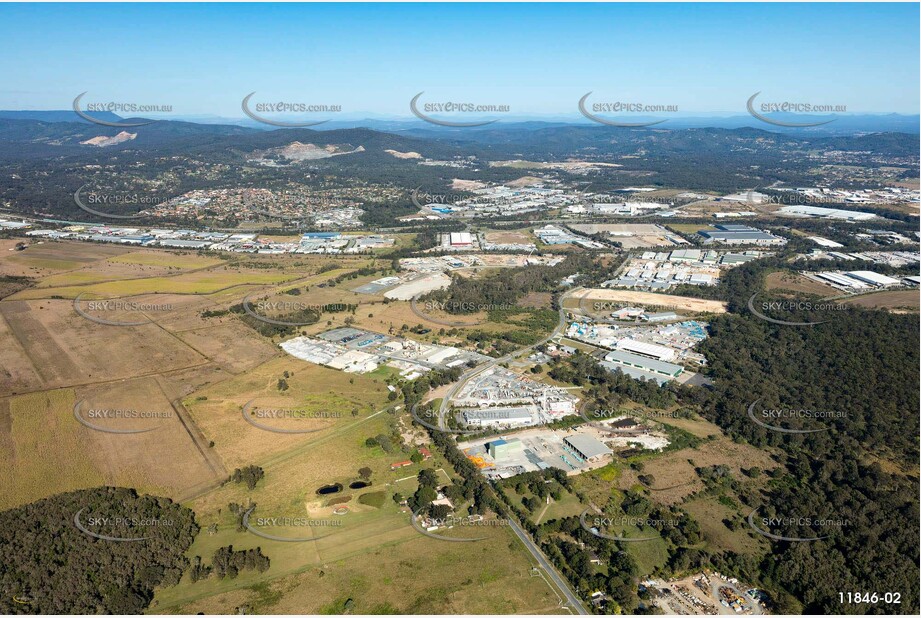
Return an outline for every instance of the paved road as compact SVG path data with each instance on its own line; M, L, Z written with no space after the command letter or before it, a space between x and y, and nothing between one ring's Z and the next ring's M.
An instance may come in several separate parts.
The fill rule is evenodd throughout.
M483 365L473 368L462 374L458 381L452 386L442 400L439 412L439 428L447 429L445 419L452 400L461 389L471 378L500 364L509 362L520 356L527 354L533 349L545 344L565 331L567 322L564 301L570 295L583 288L576 287L560 295L559 302L559 321L553 332L545 338L531 345L513 352L505 356L491 360Z
M532 540L526 531L524 531L512 516L509 520L510 526L519 539L524 543L528 550L567 598L567 604L576 611L579 615L590 615L580 600L571 589L566 581L559 574L553 566L545 557L541 551Z

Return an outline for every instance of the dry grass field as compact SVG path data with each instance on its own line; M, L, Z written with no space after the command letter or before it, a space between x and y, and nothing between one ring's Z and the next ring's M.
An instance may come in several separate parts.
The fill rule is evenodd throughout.
M765 451L743 444L736 443L724 436L714 440L705 442L695 449L690 448L671 452L645 460L643 474L652 475L655 479L655 486L658 490L651 493L652 499L664 504L676 504L691 494L703 489L704 485L694 468L721 465L729 466L735 476L741 475L741 468L759 467L763 470L773 469L777 465Z
M771 291L782 291L797 292L817 295L823 297L838 295L840 291L833 287L808 278L797 273L786 272L782 271L777 271L769 274L765 280L765 289Z
M332 431L345 427L385 407L388 391L383 383L363 375L350 374L316 365L285 355L189 395L184 402L195 421L207 438L214 441L215 449L229 468L239 467L265 460L292 447L324 437ZM302 410L310 418L258 420L264 424L277 429L318 430L312 433L284 434L260 429L246 422L242 415L242 407L251 400L257 408ZM286 381L289 389L280 393L277 385L280 378ZM290 377L283 378L286 371Z
M726 313L726 302L671 295L627 290L607 289L586 289L575 292L565 301L564 306L568 308L575 308L579 306L580 301L588 307L588 301L617 301L630 304L654 307L666 307L670 310L704 313Z
M885 291L862 295L841 301L844 303L869 309L884 309L894 313L911 313L918 312L921 307L921 294L918 289L912 290L899 290Z
M145 491L178 499L192 487L219 480L224 470L213 468L190 435L176 410L156 379L147 378L82 388L70 388L32 393L6 399L0 410L0 430L7 445L0 453L0 461L7 472L0 483L0 509L10 508L61 492L102 485L132 486ZM144 433L120 434L99 431L81 424L73 415L76 402L83 402L79 409L82 418L95 427L119 431L148 429ZM123 411L123 417L116 416L116 411Z

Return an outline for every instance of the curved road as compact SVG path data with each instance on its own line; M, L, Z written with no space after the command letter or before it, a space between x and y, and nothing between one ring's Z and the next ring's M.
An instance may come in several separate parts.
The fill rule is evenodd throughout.
M494 359L480 366L471 369L464 373L443 398L439 411L439 428L446 430L445 418L452 400L465 384L472 378L500 364L508 362L529 352L533 349L547 343L564 332L566 327L566 311L564 307L564 300L577 291L582 290L581 286L570 289L559 296L559 321L553 332L545 338L529 346L522 348L502 357Z

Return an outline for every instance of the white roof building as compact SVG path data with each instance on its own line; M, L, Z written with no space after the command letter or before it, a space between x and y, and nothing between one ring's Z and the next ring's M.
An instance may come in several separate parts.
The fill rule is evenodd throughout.
M619 350L624 350L659 360L664 361L668 361L673 359L675 355L675 351L665 346L637 341L630 339L623 339L617 342L616 347Z
M900 284L899 280L891 277L870 271L852 271L845 273L848 277L856 279L863 282L882 287Z

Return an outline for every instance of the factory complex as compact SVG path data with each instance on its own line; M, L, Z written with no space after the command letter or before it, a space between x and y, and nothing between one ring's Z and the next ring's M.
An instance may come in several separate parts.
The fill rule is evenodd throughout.
M712 230L701 230L697 232L705 244L713 243L731 245L757 245L778 246L786 244L786 239L774 235L745 225L733 224L716 224Z
M625 249L632 249L688 245L689 241L677 234L660 225L654 224L624 224L602 223L593 223L589 224L569 224L570 228L578 232L591 235L598 234L607 234L611 241L617 242Z
M174 229L147 229L101 225L87 225L77 224L58 229L39 229L26 232L27 236L48 238L54 240L73 240L138 246L196 250L203 250L266 254L359 254L392 247L396 243L394 238L376 235L342 234L338 232L313 232L303 234L299 241L285 241L262 237L254 233L232 233Z
M622 417L614 419L599 421L564 430L555 430L544 428L532 428L496 437L478 438L458 444L464 453L487 479L508 478L519 474L553 468L564 471L568 475L574 475L607 465L613 458L616 451L636 448L652 450L660 450L668 446L669 440L664 432L652 430L631 418Z
M455 417L458 424L471 428L508 429L549 423L577 413L578 398L565 389L533 380L501 367L494 367L471 378L454 397Z
M556 226L549 224L541 228L536 228L533 232L536 237L543 243L547 245L562 245L567 244L579 246L588 249L603 249L607 247L603 244L582 236L578 235Z
M837 288L847 291L865 291L902 285L902 279L891 277L870 271L828 271L815 273L803 273L804 275Z
M767 252L753 250L736 253L712 250L690 249L679 249L669 252L659 252L647 251L633 256L625 262L618 278L605 281L601 287L613 287L648 290L665 290L681 284L700 285L717 285L721 271L772 254Z
M706 364L706 359L692 348L707 337L706 323L689 320L678 323L671 323L658 326L621 326L614 324L575 321L570 324L566 333L568 338L586 343L605 352L600 365L613 372L620 372L637 379L654 381L661 385L681 376L687 372L681 363L699 366ZM633 310L627 307L612 315Z
M348 327L343 327L324 332L315 337L301 336L282 342L279 346L289 354L302 360L347 372L368 373L384 365L398 370L405 379L412 380L433 369L457 367L469 363L477 364L489 359L485 356L453 347L419 343L413 340L393 337L384 334Z
M848 261L854 261L861 260L896 268L921 263L921 253L910 251L900 251L878 252L873 251L863 252L844 252L834 251L812 250L806 257L810 259L828 259ZM838 247L843 246L835 242Z

